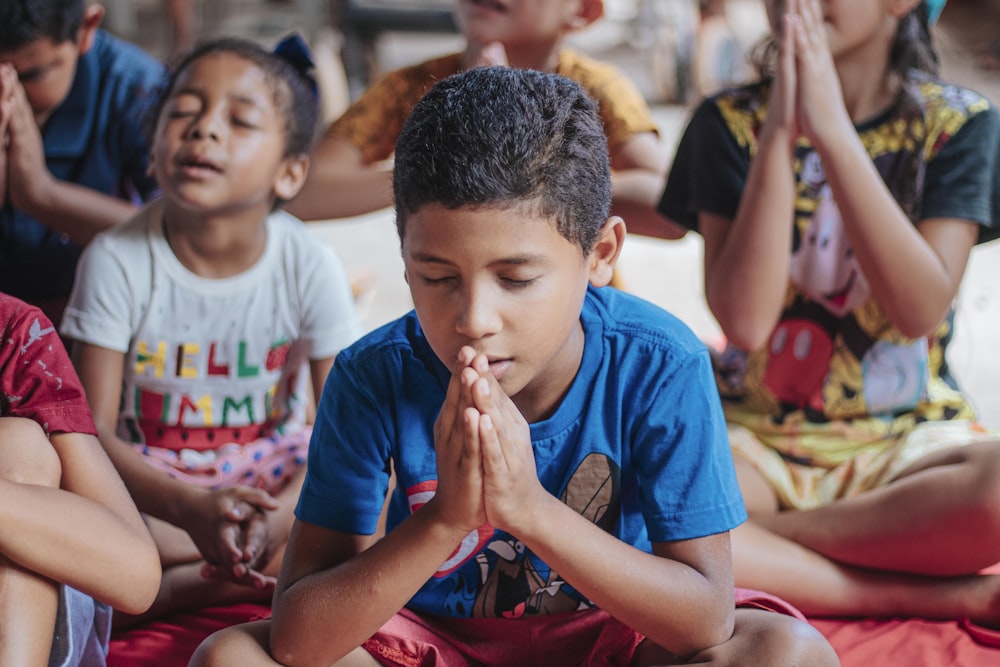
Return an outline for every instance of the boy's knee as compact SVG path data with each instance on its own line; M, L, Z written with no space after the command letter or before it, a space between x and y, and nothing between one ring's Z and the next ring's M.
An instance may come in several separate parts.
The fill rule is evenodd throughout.
M259 621L230 627L213 633L200 644L188 663L188 667L228 667L232 665L277 665L270 657L267 648L270 623L266 621Z
M187 667L212 667L224 665L227 652L226 647L229 643L227 636L228 628L214 633L201 642L192 656Z
M830 644L818 629L799 619L772 612L752 610L753 617L743 623L737 622L734 647L739 658L734 664L767 665L771 667L790 667L801 665L812 667L839 667L840 660Z
M0 478L22 484L32 484L53 487L59 487L62 472L59 457L44 431L34 420L16 417L2 417L0 421Z

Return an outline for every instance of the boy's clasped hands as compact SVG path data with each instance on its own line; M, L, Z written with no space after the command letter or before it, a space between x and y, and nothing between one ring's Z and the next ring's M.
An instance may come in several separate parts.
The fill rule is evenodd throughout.
M13 114L15 105L14 92L17 81L17 76L13 67L5 63L0 63L0 203L6 202L7 196L7 172L8 152L11 141L10 119Z
M529 425L493 375L487 356L466 346L459 351L457 367L451 378L443 406L435 423L434 436L437 459L438 485L435 497L429 502L438 505L444 524L458 528L463 536L485 524L521 536L527 520L531 519L548 494L537 478Z
M23 87L13 66L8 63L0 63L0 138L0 201L8 201L17 209L31 213L40 205L48 200L47 189L53 178L46 165L41 133Z

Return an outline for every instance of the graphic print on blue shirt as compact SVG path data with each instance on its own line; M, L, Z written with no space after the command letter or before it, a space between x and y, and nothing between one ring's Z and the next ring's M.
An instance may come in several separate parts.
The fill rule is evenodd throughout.
M522 542L508 533L497 531L487 524L470 533L434 576L443 577L460 570L455 588L443 603L449 614L457 616L467 616L480 617L519 618L526 615L550 614L589 608L593 604L568 584L543 561L530 552ZM620 469L608 455L592 453L580 463L560 497L563 503L609 533L614 533L620 512ZM411 508L414 512L432 497L437 485L437 480L431 480L406 489ZM474 566L462 567L474 557Z

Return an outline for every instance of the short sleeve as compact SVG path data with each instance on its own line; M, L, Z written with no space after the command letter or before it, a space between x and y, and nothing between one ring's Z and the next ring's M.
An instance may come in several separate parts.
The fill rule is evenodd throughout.
M681 137L658 208L660 213L690 229L698 232L698 216L702 211L728 218L735 217L746 180L750 159L750 147L738 145L715 100L710 99L703 102L696 110Z
M297 518L311 524L347 533L369 535L375 532L388 489L390 450L388 437L379 408L379 403L358 380L356 367L341 355L335 362L321 394L310 443L307 473L296 509Z
M965 219L981 225L979 242L992 240L1000 236L1000 114L992 104L988 109L975 114L952 136L927 163L922 218L940 217Z
M673 366L673 372L663 378L656 393L650 399L646 414L639 420L632 446L632 452L639 481L641 508L650 541L670 541L696 538L731 530L746 520L747 516L737 481L728 442L726 424L707 351L704 350Z
M10 404L9 415L30 419L40 424L47 434L61 432L97 434L83 388L55 328L40 310L4 295L0 301L0 309L11 314L5 327L0 355L0 387Z
M107 237L103 234L97 236L84 250L78 263L74 286L60 326L61 333L68 338L82 342L125 353L129 347L133 329L132 294L129 286L145 277L133 268L129 273L117 253L112 252Z
M321 359L334 356L356 340L361 334L361 326L354 303L349 280L340 259L329 245L317 239L310 239L314 244L319 243L309 262L309 270L302 272L300 281L301 289L300 298L303 305L303 317L301 333L307 356L311 359ZM311 232L302 231L311 236Z

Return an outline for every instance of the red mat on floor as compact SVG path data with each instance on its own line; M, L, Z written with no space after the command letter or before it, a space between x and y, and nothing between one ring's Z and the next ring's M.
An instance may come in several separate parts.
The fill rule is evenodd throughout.
M270 616L270 606L247 603L225 607L209 607L190 613L179 614L112 635L107 663L109 667L185 667L190 657L201 641L216 630L247 621Z
M918 619L856 620L813 619L813 623L828 637L841 659L842 667L986 667L1000 664L1000 633L983 630L955 622L934 622ZM181 614L113 636L108 663L109 667L184 667L200 641L216 630L234 624L267 616L270 608L260 605L244 604L231 607L206 608L197 613Z

